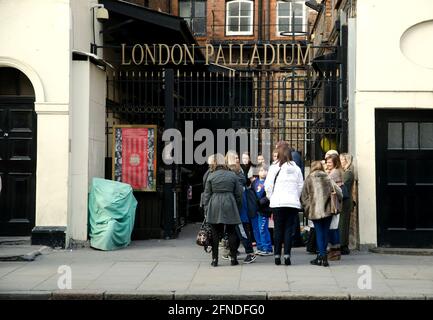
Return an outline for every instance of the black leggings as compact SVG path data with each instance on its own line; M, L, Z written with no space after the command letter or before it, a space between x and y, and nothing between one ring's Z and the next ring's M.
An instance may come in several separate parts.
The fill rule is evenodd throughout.
M281 207L277 208L273 208L274 230L274 255L281 256L282 246L284 241L284 256L290 256L291 252L292 242L296 220L296 216L299 211L299 209L287 207Z
M236 240L237 242L237 237L235 229L236 225L213 224L211 224L213 242L212 245L212 259L218 259L218 252L219 242L222 238L224 233L224 225L225 227L225 231L228 236L229 247L230 251L230 255L232 258L236 258L237 245Z

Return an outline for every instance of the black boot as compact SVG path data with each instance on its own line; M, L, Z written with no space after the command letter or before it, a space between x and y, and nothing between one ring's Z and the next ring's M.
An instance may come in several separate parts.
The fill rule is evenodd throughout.
M216 267L218 266L218 259L214 259L216 258L212 259L211 266Z
M281 258L279 257L275 257L274 261L275 259L275 265L281 265Z
M316 265L321 266L322 264L323 259L322 256L318 255L317 256L314 260L312 260L309 262L313 265Z
M328 260L326 255L322 257L322 266L326 267L330 267L329 266Z
M231 257L230 260L231 265L234 266L239 264L239 263L236 256L235 257Z

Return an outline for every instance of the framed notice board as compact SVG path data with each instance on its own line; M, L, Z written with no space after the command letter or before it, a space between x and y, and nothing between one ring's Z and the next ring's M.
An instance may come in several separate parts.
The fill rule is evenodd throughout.
M157 125L115 125L113 128L113 180L130 184L135 191L156 191L157 153Z

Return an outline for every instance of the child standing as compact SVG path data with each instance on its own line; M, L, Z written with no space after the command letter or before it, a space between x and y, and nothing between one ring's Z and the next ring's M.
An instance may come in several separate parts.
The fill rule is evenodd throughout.
M264 184L268 172L268 168L264 163L259 166L258 176L259 175L258 179L255 179L251 186L256 193L257 198L259 203L257 216L255 219L251 219L253 226L254 235L256 239L257 245L257 254L263 256L273 255L272 248L272 244L270 234L268 227L268 222L270 214L269 207L269 202L266 202L266 196L264 188Z

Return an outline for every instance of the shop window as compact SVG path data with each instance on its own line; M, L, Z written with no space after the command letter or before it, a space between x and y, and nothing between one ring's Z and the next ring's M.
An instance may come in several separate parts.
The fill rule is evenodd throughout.
M179 16L183 18L188 24L191 30L195 36L206 36L206 0L179 0Z
M403 144L402 141L402 123L398 122L392 122L388 123L388 149L402 149Z
M433 123L429 122L388 122L388 149L391 150L433 150Z
M241 0L236 0L227 2L226 7L226 35L253 35L253 1Z
M433 123L420 123L420 149L428 149L432 150L433 148Z
M415 150L419 148L418 143L418 123L416 122L407 122L409 123L405 123L404 130L404 148L408 150Z
M277 36L281 36L281 32L287 33L286 36L292 33L299 34L305 31L306 27L306 23L305 19L306 15L306 7L304 4L305 1L296 1L290 2L278 1L277 6L277 17L276 28Z

